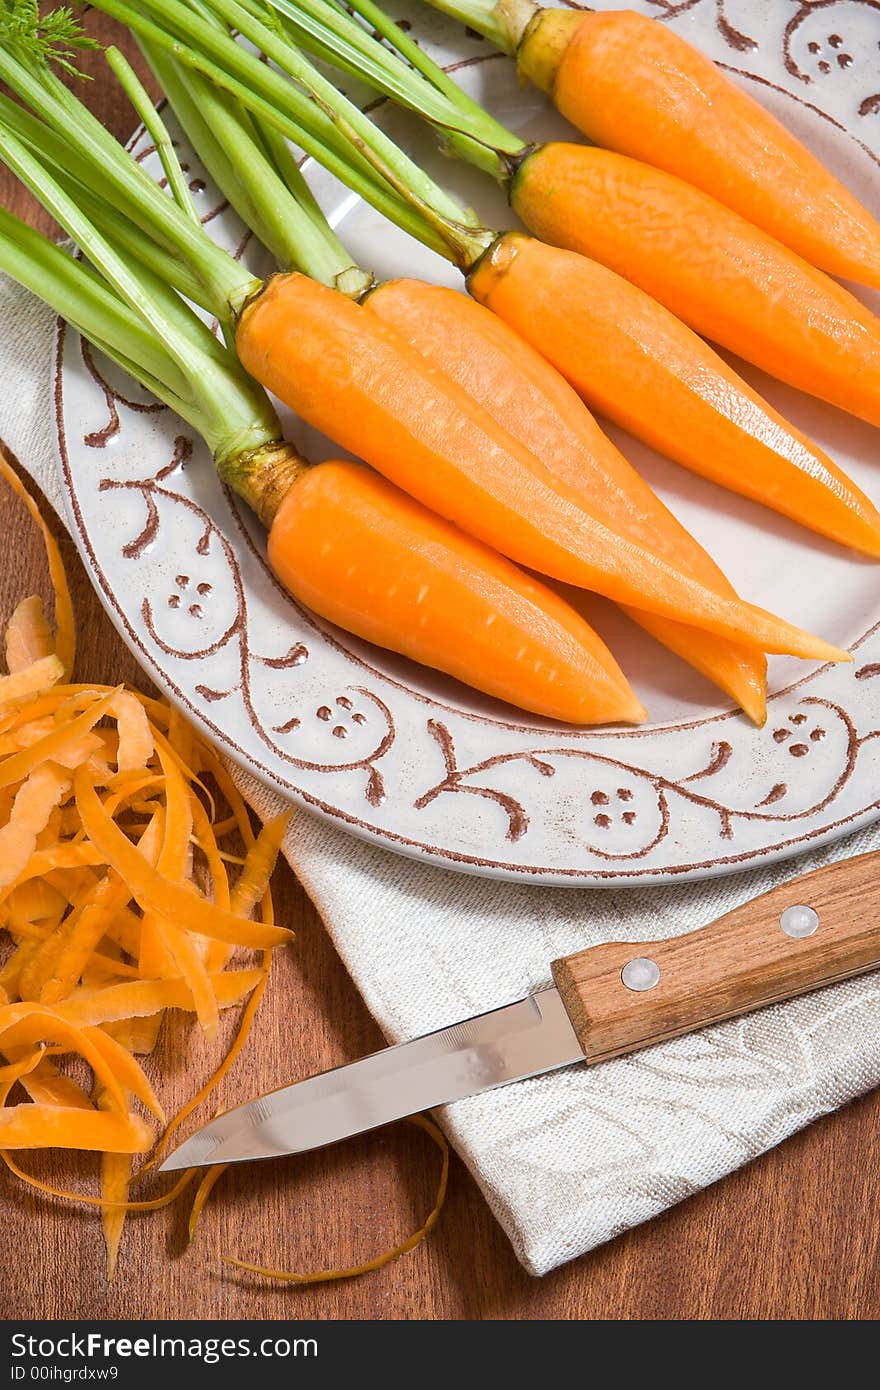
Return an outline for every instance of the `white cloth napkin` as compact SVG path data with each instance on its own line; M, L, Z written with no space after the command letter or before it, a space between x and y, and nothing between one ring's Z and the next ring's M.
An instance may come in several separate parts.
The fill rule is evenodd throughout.
M440 1117L451 1140L473 1173L526 1269L539 1275L639 1223L750 1160L797 1129L880 1082L880 977L871 975L594 1069L572 1068L448 1106ZM880 845L880 830L871 830L794 863L690 886L612 891L520 886L433 869L374 848L301 811L294 821L283 851L311 897L360 992L390 1040L398 1041L518 998L548 980L550 960L599 941L618 939L639 941L693 930L759 892L809 867ZM68 515L55 468L50 404L53 316L37 301L0 276L0 435L66 520ZM279 797L232 768L243 793L263 818L280 809Z

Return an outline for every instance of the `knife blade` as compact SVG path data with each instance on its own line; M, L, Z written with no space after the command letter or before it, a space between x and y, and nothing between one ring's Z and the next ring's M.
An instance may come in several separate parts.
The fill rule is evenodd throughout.
M551 963L554 984L522 999L263 1095L220 1116L185 1141L161 1166L161 1171L284 1156L324 1146L416 1113L577 1063L593 1064L818 988L880 965L880 852L834 863L776 888L694 932L652 943L603 943Z

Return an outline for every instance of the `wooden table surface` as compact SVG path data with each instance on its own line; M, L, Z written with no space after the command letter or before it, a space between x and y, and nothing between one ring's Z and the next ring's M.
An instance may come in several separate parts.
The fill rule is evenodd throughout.
M282 1170L270 1164L228 1174L194 1248L185 1246L183 1209L129 1220L115 1282L107 1286L99 1219L94 1211L44 1200L0 1178L3 1239L0 1261L0 1316L8 1318L207 1318L432 1319L860 1319L880 1316L880 1095L874 1094L821 1121L748 1167L643 1227L538 1281L523 1272L470 1175L453 1155L447 1205L437 1229L416 1251L378 1272L350 1281L307 1288L267 1284L222 1265L221 1253L237 1253L287 1268L339 1267L390 1245L421 1222L432 1201L439 1157L427 1139L402 1125L293 1162ZM383 1042L300 886L284 863L275 877L280 919L297 931L296 943L280 962L248 1053L223 1090L227 1106L288 1077L339 1064L377 1048ZM71 576L81 644L78 679L149 685L110 625L62 528L56 525ZM47 590L40 544L22 509L5 487L0 489L0 623L26 593ZM127 136L134 121L96 58L89 61L97 79L83 90L88 101L118 135ZM5 172L0 179L0 202L24 215L40 217ZM101 38L121 42L117 27L92 14L88 27ZM0 404L0 419L15 407L8 398Z

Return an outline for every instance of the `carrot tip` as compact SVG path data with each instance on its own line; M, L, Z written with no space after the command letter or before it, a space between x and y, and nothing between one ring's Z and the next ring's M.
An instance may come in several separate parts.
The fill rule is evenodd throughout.
M649 717L649 712L641 702L634 698L632 703L621 717L621 722L625 722L633 725L640 725L646 722Z

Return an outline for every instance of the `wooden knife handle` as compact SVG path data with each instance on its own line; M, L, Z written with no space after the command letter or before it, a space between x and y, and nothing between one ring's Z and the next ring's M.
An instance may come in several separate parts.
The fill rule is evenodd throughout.
M602 944L552 963L553 977L589 1062L598 1062L806 992L880 965L880 852L833 863L763 894L701 929L662 942Z

